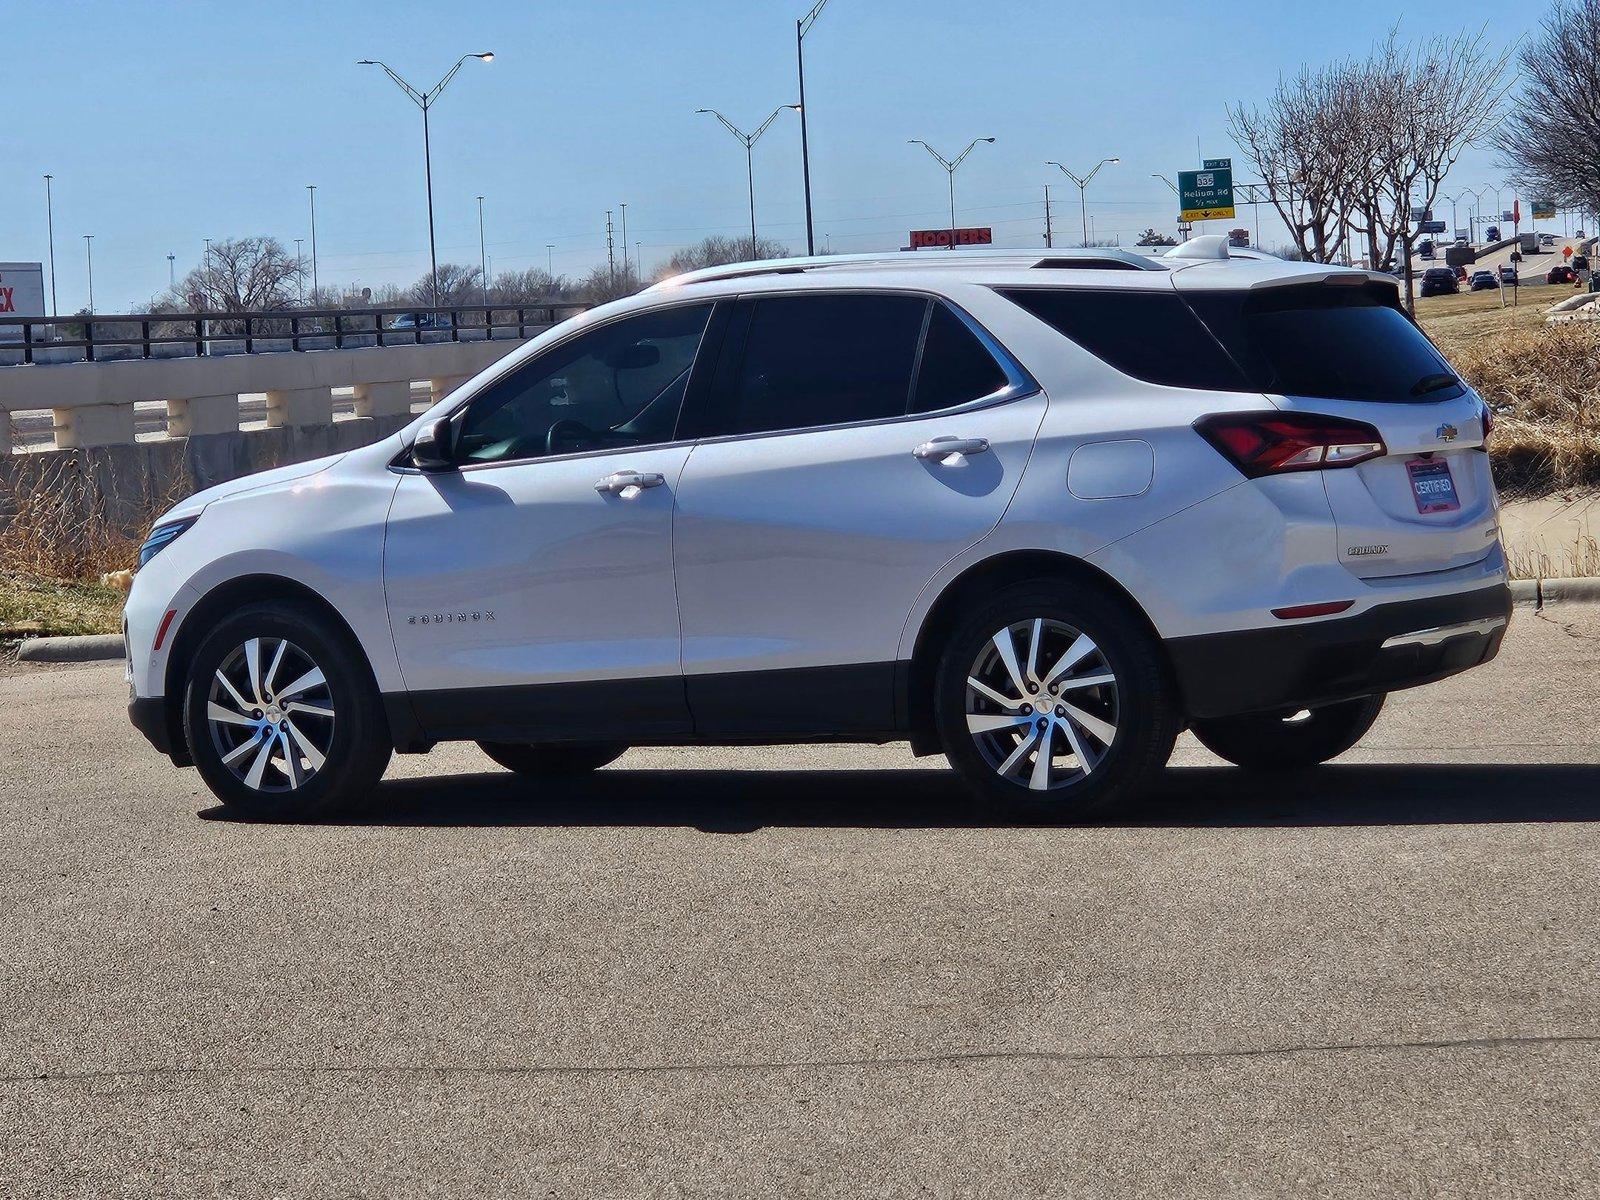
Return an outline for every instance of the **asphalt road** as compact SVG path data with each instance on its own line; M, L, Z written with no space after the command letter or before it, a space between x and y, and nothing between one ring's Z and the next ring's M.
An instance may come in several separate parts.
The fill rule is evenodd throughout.
M1600 1176L1600 610L1568 607L1519 614L1504 655L1485 670L1396 698L1364 745L1338 764L1294 780L1255 778L1218 765L1186 737L1160 790L1116 820L1081 829L1018 828L975 820L948 772L894 748L634 752L579 786L530 790L465 746L398 761L371 811L339 825L273 827L224 820L196 781L147 750L125 721L119 668L10 668L0 690L0 1196L215 1196L1594 1196Z

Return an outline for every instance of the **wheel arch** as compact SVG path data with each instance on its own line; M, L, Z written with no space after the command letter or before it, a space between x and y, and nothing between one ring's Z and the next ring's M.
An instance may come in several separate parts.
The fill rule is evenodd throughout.
M307 604L324 616L346 641L366 668L377 691L372 665L359 637L337 608L323 595L302 582L278 575L258 573L235 577L216 585L188 610L174 636L165 669L164 682L165 717L172 757L182 765L191 765L183 723L183 690L189 665L206 632L230 612L246 604L275 601L289 601Z
M943 749L936 728L933 703L934 681L943 644L962 616L973 605L1002 588L1023 582L1045 579L1070 582L1095 588L1125 606L1146 628L1167 660L1165 644L1143 607L1123 585L1105 571L1076 556L1053 550L1028 549L1003 552L975 563L953 578L938 595L919 627L910 659L902 661L900 693L915 755L939 754Z

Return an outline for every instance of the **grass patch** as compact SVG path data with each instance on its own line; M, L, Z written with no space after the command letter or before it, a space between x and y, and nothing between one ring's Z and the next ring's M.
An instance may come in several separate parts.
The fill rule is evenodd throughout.
M63 581L13 572L0 572L0 640L37 636L98 634L120 634L122 609L126 598L121 590L96 583Z

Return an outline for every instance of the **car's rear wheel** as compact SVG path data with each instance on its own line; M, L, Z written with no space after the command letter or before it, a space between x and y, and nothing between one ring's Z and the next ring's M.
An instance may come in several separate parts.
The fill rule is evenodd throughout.
M1009 587L964 618L946 642L936 678L935 719L948 759L981 801L1002 812L1052 820L1077 820L1143 788L1166 763L1179 725L1171 686L1157 641L1121 600L1094 586L1042 580Z
M387 724L369 668L344 633L311 606L292 602L266 602L247 605L217 623L198 646L188 668L184 694L184 723L191 755L204 781L224 805L261 820L305 819L326 815L370 793L380 780L392 749Z
M1197 739L1212 752L1242 768L1265 771L1284 771L1308 768L1327 761L1351 749L1368 732L1381 711L1385 697L1381 694L1281 715L1268 714L1195 721L1191 727Z
M542 745L504 742L480 741L478 745L488 757L501 766L529 778L552 778L569 777L589 773L614 761L628 749L627 745L615 744L572 745Z

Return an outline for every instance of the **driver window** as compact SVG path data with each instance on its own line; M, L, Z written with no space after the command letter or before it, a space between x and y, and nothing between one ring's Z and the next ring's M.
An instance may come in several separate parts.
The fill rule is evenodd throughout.
M710 304L663 309L604 325L536 358L473 401L464 413L455 442L458 460L468 463L493 462L672 441L689 372L712 308Z

